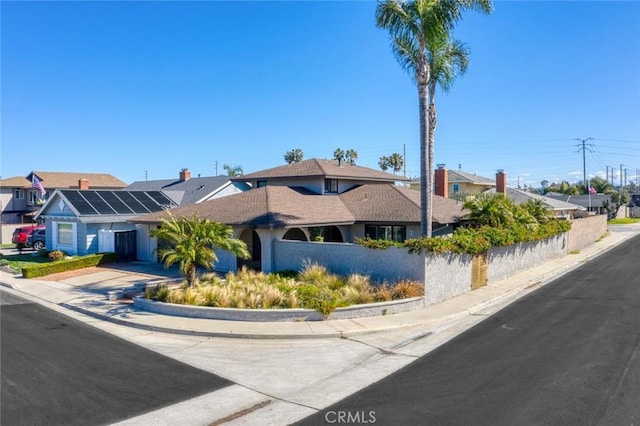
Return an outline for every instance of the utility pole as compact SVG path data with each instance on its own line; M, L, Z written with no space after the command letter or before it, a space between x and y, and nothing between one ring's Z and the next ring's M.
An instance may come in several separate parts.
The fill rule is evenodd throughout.
M218 176L218 162L216 159L215 164L215 176Z
M587 180L586 169L586 150L589 148L586 148L586 142L593 139L592 137L588 137L590 138L583 139L575 138L582 143L582 147L578 151L582 150L583 158L583 181L585 188L585 194L589 194L588 178Z
M403 172L405 179L406 177L406 165L407 161L406 156L406 144L403 144Z
M622 191L623 185L623 180L622 182L623 176L623 164L620 164L620 191Z

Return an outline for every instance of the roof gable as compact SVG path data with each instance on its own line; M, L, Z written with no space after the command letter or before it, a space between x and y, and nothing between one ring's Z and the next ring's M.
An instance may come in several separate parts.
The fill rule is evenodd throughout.
M398 181L405 181L409 179L388 173L350 163L344 162L339 163L335 160L311 159L296 163L288 164L252 173L232 178L231 179L235 181L241 181L284 178L319 177L345 179L353 179L392 183Z

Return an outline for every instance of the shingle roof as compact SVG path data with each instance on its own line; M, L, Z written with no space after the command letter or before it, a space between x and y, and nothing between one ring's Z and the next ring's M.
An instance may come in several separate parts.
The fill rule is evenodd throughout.
M420 223L421 218L420 209L420 195L419 191L391 185L363 185L340 194L340 198L354 215L357 221L364 222ZM454 200L434 195L432 221L444 224L455 223L463 215L462 204Z
M190 217L194 215L230 225L266 227L312 226L344 224L352 224L358 222L420 223L419 192L386 184L372 184L359 187L338 195L319 195L302 188L279 186L268 186L225 197L187 206L178 207L169 211L175 216ZM434 209L433 220L443 224L456 222L458 217L462 215L462 207L458 202L434 195ZM161 218L169 218L168 212L159 212L135 218L131 221L139 223L159 223Z
M87 179L90 189L106 188L111 189L124 188L126 183L109 174L101 173L84 173L52 172L32 171L38 177L45 189L58 189L79 188L79 179ZM25 177L12 177L6 179L0 180L0 187L25 188L31 188L32 182Z
M211 194L226 184L230 182L229 176L217 176L215 177L195 177L185 180L174 179L147 181L136 181L126 187L125 190L140 190L144 191L155 190L160 190L164 192L180 205L194 204Z
M541 201L546 208L556 211L567 210L585 210L582 206L560 200L513 188L507 188L507 197L509 198L517 204L520 204L532 199ZM492 189L487 192L495 193L495 189Z
M496 184L495 180L477 175L478 174L464 172L460 170L448 170L448 181L451 183L459 183L463 182L482 185L491 185L495 186Z
M232 225L264 227L308 226L327 224L345 224L353 223L355 219L351 212L346 208L337 195L319 195L302 188L279 186L268 186L191 205L178 207L170 210L172 215L180 217L190 217L194 215L214 221ZM169 218L168 212L160 212L135 218L132 222L145 223L158 223L161 218Z
M256 179L288 178L297 177L323 176L327 178L340 178L359 179L373 181L392 183L398 181L407 181L408 179L388 173L365 167L343 162L339 166L337 160L310 159L296 163L288 164L232 178L235 181L245 181Z
M611 204L611 199L610 195L600 194L594 194L590 195L586 194L577 195L555 194L546 194L545 197L578 205L586 208L589 207L601 207L606 200Z

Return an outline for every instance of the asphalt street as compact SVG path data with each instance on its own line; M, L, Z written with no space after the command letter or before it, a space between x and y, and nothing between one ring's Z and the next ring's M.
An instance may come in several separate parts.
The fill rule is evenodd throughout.
M233 383L218 376L187 365L144 348L4 291L0 291L0 329L2 338L0 350L1 360L0 425L91 425L108 424L227 387Z
M301 425L352 424L411 425L629 425L640 423L640 286L640 237L636 237L532 293L468 330L432 352L363 390L297 423Z

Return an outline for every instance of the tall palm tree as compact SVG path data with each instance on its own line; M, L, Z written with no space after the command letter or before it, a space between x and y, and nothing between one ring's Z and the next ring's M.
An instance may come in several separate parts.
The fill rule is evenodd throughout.
M418 87L420 126L421 233L430 237L432 228L432 193L433 147L429 148L429 84L431 80L431 70L429 58L429 47L432 40L448 40L453 27L461 19L463 11L471 9L490 14L492 7L492 0L414 0L410 1L386 0L378 4L376 11L376 22L377 26L388 31L392 41L392 51L401 66L411 75Z
M158 250L166 268L178 262L181 271L184 275L188 285L191 286L195 282L197 265L210 270L218 259L215 250L221 249L229 252L240 258L249 258L249 253L245 243L240 240L232 238L233 232L230 226L200 218L196 216L190 219L183 217L176 218L172 214L169 219L162 219L162 224L160 228L151 231L150 235L155 238L170 243L168 248Z

